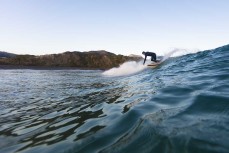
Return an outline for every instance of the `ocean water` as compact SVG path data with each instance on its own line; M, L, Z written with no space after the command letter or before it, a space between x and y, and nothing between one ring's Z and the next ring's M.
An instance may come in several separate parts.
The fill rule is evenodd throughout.
M36 70L22 69L0 70L0 153L10 153L14 152L21 153L93 153L97 152L104 153L222 153L229 153L229 45L216 49L170 58L166 57L165 61L159 66L154 69L145 67L141 63L131 62L125 63L118 68L107 71L71 70Z

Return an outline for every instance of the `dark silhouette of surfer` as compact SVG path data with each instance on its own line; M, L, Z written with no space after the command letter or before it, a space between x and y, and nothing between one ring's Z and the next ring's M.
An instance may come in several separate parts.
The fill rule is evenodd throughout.
M150 56L151 57L151 61L157 62L156 58L156 54L152 52L144 52L143 50L142 54L146 56L145 57L143 64L144 66L147 56Z

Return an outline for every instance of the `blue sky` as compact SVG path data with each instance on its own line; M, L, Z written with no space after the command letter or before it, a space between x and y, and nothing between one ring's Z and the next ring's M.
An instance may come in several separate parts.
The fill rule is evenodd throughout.
M162 55L173 48L198 49L202 50L209 49L229 44L229 0L0 0L0 50L21 54L32 54L36 55L56 53L60 53L66 51L106 50L114 53L127 55L132 54L141 54L142 51L152 51Z

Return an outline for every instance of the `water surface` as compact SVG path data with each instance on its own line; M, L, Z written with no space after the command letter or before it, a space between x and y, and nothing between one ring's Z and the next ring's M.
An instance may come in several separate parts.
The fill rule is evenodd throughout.
M130 75L118 76L106 76L103 71L75 70L32 70L26 69L4 70L0 70L0 152L5 153L17 152L26 153L42 152L43 153L54 152L58 153L95 152L132 152L151 153L176 152L193 152L197 153L218 152L223 153L229 152L229 51L229 47L226 46L215 50L201 52L168 59L160 66L155 69L141 69L141 71Z

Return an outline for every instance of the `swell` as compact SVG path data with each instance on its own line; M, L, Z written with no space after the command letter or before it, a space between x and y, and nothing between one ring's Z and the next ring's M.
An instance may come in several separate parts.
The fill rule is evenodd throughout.
M229 105L228 101L229 97L229 86L228 82L229 74L229 46L224 46L224 47L192 54L171 58L164 63L161 67L154 69L142 72L145 89L149 86L154 87L155 94L148 98L143 105L139 104L132 109L132 111L137 109L144 110L144 114L140 116L137 122L128 130L122 133L121 137L105 148L100 151L103 152L174 152L227 152L229 139L225 135L229 130L228 126L229 122ZM151 112L148 108L151 108Z

